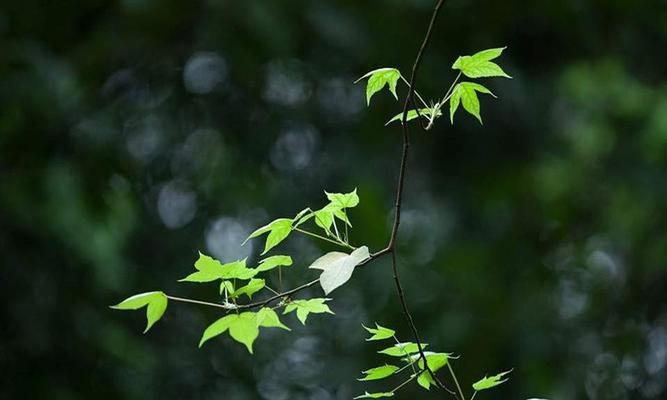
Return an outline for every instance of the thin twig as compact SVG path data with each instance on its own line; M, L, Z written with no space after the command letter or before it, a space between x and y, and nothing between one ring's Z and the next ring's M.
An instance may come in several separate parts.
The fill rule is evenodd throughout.
M465 397L462 390L457 378L453 370L449 361L447 362L447 366L452 377L454 381L458 391L461 397L461 399L465 400Z
M409 383L417 377L419 376L419 374L423 371L420 371L420 372L413 375L407 380L396 387L389 392L393 393L395 392L404 386Z
M352 250L355 250L355 248L349 244L331 239L325 237L312 232L308 231L298 228L294 228L293 230L325 241L341 246L346 247Z
M230 306L223 304L209 302L197 300L166 295L167 298L171 300L176 301L196 304L209 306L219 308L221 308L229 311L231 309Z
M428 365L428 361L424 354L420 338L407 304L398 271L395 250L395 246L400 223L402 199L408 155L410 144L410 136L407 121L408 109L414 90L416 82L417 74L424 53L430 41L438 14L445 0L438 0L433 12L426 34L421 45L412 68L408 92L404 100L402 121L403 143L401 160L396 195L394 223L393 224L389 243L386 250L392 253L392 267L394 280L401 305L406 318L410 326L417 344L420 356L424 361L424 367L429 373L440 389L445 387Z

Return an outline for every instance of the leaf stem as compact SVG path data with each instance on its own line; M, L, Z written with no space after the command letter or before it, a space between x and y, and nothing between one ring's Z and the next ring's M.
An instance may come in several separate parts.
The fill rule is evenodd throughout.
M425 101L421 96L415 89L414 92L418 99L421 101L425 108L429 108L428 104ZM400 77L404 83L410 87L410 84L401 74Z
M401 347L401 348L408 359L409 360L411 360L410 354L406 351L404 347ZM416 374L416 370L413 365L415 361L411 361L409 365L412 365L413 372ZM400 343L394 334L393 337L399 347L400 347ZM417 360L419 360L418 358Z
M460 79L462 72L459 72L457 76L445 94L442 101L440 103L441 105L445 105L444 104L451 96L454 88L459 79Z
M292 229L296 231L316 238L322 240L338 245L344 247L348 248L352 250L356 249L352 246L348 244L341 241L337 241L317 234L309 231L304 230L300 228L294 228Z
M224 304L215 303L197 300L166 295L167 298L174 301L189 303L209 306L229 310L233 308Z
M448 360L447 365L448 369L454 381L460 396L461 400L465 400L465 397L462 390L455 373L454 372L453 367L452 369L451 364Z
M409 383L416 378L423 372L423 370L413 375L407 380L400 384L389 392L393 393L396 392L398 390Z

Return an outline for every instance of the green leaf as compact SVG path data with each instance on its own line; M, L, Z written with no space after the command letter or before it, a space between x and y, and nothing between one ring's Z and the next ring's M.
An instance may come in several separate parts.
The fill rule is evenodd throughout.
M223 293L226 288L228 296L232 296L233 295L235 290L233 282L228 280L222 280L220 286L220 294L224 294Z
M432 377L428 371L422 371L417 378L417 383L421 386L427 390L430 390L430 386L435 383Z
M450 354L446 353L442 353L424 352L429 368L434 372L436 372L447 364ZM423 359L418 360L418 365L420 369L424 369L424 363Z
M245 312L240 314L231 314L221 318L209 326L204 332L199 344L199 348L208 340L223 333L228 330L231 337L237 341L245 345L249 352L253 353L252 347L254 340L258 337L259 331L255 312Z
M362 325L368 332L373 335L365 341L372 341L388 339L394 337L395 331L391 329L387 328L381 326L376 323L376 328L370 328Z
M327 298L312 298L314 299L302 300L295 300L286 305L283 315L296 310L297 317L302 324L305 325L308 315L311 313L319 314L320 313L327 313L334 314L324 302L331 300Z
M275 327L283 329L290 331L291 329L285 325L280 321L279 317L276 312L272 309L267 307L263 307L257 312L256 319L257 325L260 327Z
M254 278L250 280L248 284L237 289L231 294L230 298L237 298L244 294L250 299L252 299L252 295L264 288L265 284L265 279L256 279Z
M457 59L452 66L453 69L458 69L465 75L470 78L491 77L497 76L511 78L511 77L504 72L500 66L490 60L497 58L506 47L481 51L470 56L462 56Z
M397 69L393 68L380 68L369 72L357 80L355 83L365 78L369 78L367 83L366 90L367 105L369 105L371 99L374 94L381 90L387 83L390 91L398 101L398 97L396 90L397 83L401 75Z
M201 348L204 343L212 338L217 336L225 332L230 326L238 317L237 314L230 314L219 319L207 327L203 333L201 340L200 338L199 347Z
M256 316L254 312L245 312L240 314L239 313L237 320L232 323L229 327L230 336L237 341L245 345L250 353L253 354L252 344L259 335L259 331L256 320Z
M245 259L231 262L223 265L218 260L199 252L199 257L194 266L197 271L178 281L181 282L199 282L197 283L210 282L219 279L249 279L255 275L257 271L247 268Z
M380 398L393 397L395 393L391 392L381 392L371 393L365 392L364 394L353 398L356 399L363 399L370 398L375 399Z
M475 391L479 391L488 389L499 385L507 381L509 379L502 379L505 375L509 374L512 370L506 371L493 376L488 377L486 376L473 384L472 386Z
M266 254L269 250L277 245L285 239L291 233L293 220L286 218L279 218L251 233L244 243L248 240L268 232L268 235L266 239L264 250L261 255Z
M385 364L386 365L376 367L362 372L367 376L357 379L360 381L366 381L382 379L392 375L399 370L399 367L393 365L389 365Z
M334 207L341 209L346 208L351 208L356 207L359 203L359 198L357 194L357 189L355 188L352 192L348 193L329 193L325 191L326 196L330 200L330 204Z
M453 123L454 114L458 107L460 102L463 104L464 109L477 118L481 125L482 121L480 111L480 104L477 96L477 92L489 94L495 97L492 92L485 87L479 84L471 82L460 82L454 89L450 98L450 121Z
M160 291L154 291L131 296L120 303L110 308L121 310L136 310L145 306L147 306L146 314L147 320L147 325L143 333L146 333L163 315L167 308L168 300L166 294Z
M280 255L275 255L261 260L259 265L256 269L257 272L260 272L270 270L279 266L291 266L293 262L292 258L290 256Z
M222 264L217 260L199 251L199 257L195 263L194 266L197 271L178 281L180 282L210 282L218 279L222 277Z
M315 219L316 224L327 232L330 232L330 229L333 223L335 209L329 205L327 205L321 209L314 212L313 215Z
M326 295L327 295L337 288L341 286L350 279L356 266L370 257L368 247L364 246L358 248L348 255L344 253L336 252L329 253L316 260L309 268L323 270L320 276L320 284Z
M420 115L425 118L433 115L435 109L429 108L423 108L419 110L419 115L415 109L408 111L406 121L410 121L417 118ZM399 121L402 122L403 113L399 113L386 122L385 126L395 121ZM439 117L443 114L440 109L435 110L435 118Z
M257 274L257 270L246 267L246 259L242 259L222 265L221 275L220 278L225 279L238 279L245 280L249 279L253 277Z
M402 343L398 343L388 348L382 350L377 353L379 353L391 356L400 357L419 352L419 348L417 344L412 342L406 342ZM426 348L428 344L422 342L422 350Z

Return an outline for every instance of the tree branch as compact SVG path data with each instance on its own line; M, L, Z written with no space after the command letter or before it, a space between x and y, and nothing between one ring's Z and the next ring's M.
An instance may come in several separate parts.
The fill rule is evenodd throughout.
M410 81L408 83L408 92L405 98L402 113L402 130L403 142L398 179L395 198L395 204L394 219L388 244L385 248L375 253L357 266L362 266L386 254L391 253L393 277L402 309L413 333L414 339L418 346L420 358L424 361L424 370L427 370L439 388L443 389L457 397L455 393L448 389L439 379L428 365L427 359L423 351L423 346L416 326L409 310L399 275L395 249L401 218L401 212L402 202L410 143L410 134L407 122L408 108L411 101L419 113L418 108L414 101L414 97L417 74L425 51L429 44L438 15L445 0L438 0L433 11L427 31L418 52L411 71ZM170 299L180 301L229 309L251 309L257 307L262 307L274 301L288 297L300 291L316 285L320 279L316 279L296 288L280 293L258 302L240 305L230 305L205 302L168 296ZM461 392L461 400L465 400Z
M410 135L407 120L408 108L415 89L417 74L424 53L430 41L437 18L444 0L438 0L435 7L426 33L413 65L410 79L408 92L404 100L402 121L403 143L401 160L396 194L395 211L394 221L389 242L385 250L392 253L392 267L394 280L399 298L403 311L413 333L414 339L418 346L420 356L424 363L424 367L428 372L440 388L445 389L445 387L428 365L427 359L424 354L420 338L407 304L404 292L400 280L396 258L396 253L395 248L400 221L402 200L410 141Z

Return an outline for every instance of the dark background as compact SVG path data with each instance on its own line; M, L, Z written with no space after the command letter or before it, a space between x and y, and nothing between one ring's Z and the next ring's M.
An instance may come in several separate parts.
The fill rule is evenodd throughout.
M400 128L382 126L401 107L385 90L365 107L363 87L351 82L373 68L395 65L407 75L423 36L435 1L308 1L6 0L0 9L0 399L348 399L366 390L388 390L399 381L364 384L355 380L363 370L382 363L378 344L365 342L361 323L377 322L396 328L404 340L411 339L394 292L387 258L358 271L351 282L332 294L335 316L314 315L303 328L292 314L283 319L294 331L265 330L255 344L254 357L226 335L197 350L200 332L220 315L216 311L172 302L163 319L145 336L143 312L116 312L106 307L134 293L162 289L171 294L218 301L216 285L177 284L191 269L199 249L225 261L246 256L256 262L261 242L238 246L251 230L274 218L324 204L323 191L359 190L361 205L352 212L354 243L376 250L387 242L400 148ZM514 79L483 80L500 98L481 97L484 127L460 110L453 127L443 117L428 134L414 132L398 258L409 301L422 336L434 349L463 355L454 365L465 388L485 374L515 368L508 383L476 399L664 399L667 395L667 84L667 3L631 0L493 1L447 0L419 75L418 90L429 99L442 95L455 75L450 66L457 56L492 47L510 46L498 61ZM295 236L281 247L297 260L285 278L294 286L317 276L304 266L330 248ZM396 399L448 399L444 392L425 392L414 385L400 391ZM316 288L302 296L321 296Z

